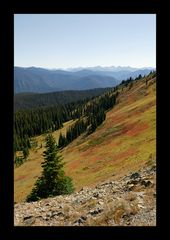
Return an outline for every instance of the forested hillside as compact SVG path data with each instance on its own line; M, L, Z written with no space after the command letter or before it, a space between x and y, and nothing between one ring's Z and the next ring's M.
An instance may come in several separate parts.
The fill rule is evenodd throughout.
M51 106L62 105L69 103L75 102L100 95L109 90L109 88L98 88L100 89L82 90L78 91L71 90L58 92L44 93L40 94L36 93L19 93L14 95L14 111L18 111L18 110L34 108Z
M41 134L54 131L63 127L63 123L68 121L72 119L79 119L71 129L69 129L66 137L61 135L59 143L59 147L64 147L88 128L88 134L92 133L97 127L99 125L104 121L105 117L105 111L113 107L116 101L117 92L116 89L118 88L114 88L114 89L98 97L82 100L74 103L74 102L64 105L60 105L48 107L42 107L24 110L16 111L14 117L14 153L17 151L28 151L29 148L31 148L30 138ZM17 161L19 160L17 157Z

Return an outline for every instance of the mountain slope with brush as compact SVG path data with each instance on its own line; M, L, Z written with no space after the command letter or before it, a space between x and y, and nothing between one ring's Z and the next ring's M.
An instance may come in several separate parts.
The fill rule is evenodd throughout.
M117 99L117 103L112 110L107 113L105 122L100 126L97 129L93 134L87 137L83 136L77 139L62 151L64 158L67 163L66 167L67 173L73 177L75 184L78 190L85 185L92 185L109 178L113 176L116 178L122 176L130 171L134 171L145 164L154 162L156 157L156 82L155 78L151 79L147 83L145 78L138 81L134 82L129 90L129 86L120 88L120 93Z
M154 76L150 75L147 77L132 82L134 83L126 85L121 85L118 89L119 93L116 104L113 109L107 112L106 119L101 126L98 127L95 132L88 136L85 134L80 136L61 151L66 163L65 168L66 174L72 177L77 191L86 186L92 187L101 182L110 179L118 179L132 171L135 171L146 165L151 165L155 163L156 153L156 80ZM30 155L27 162L15 169L14 179L15 183L14 197L16 202L23 201L31 190L36 180L41 173L41 163L43 159L44 141L45 136L43 135L36 137L38 148L30 150ZM70 121L64 125L63 129L55 131L53 135L57 141L61 131L64 134L73 121ZM39 146L42 144L41 149Z

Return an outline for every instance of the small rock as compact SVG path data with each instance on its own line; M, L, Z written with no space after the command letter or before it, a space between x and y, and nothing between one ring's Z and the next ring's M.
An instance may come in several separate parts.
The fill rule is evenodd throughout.
M30 216L25 216L23 219L24 221L33 217L32 215Z
M88 220L87 219L87 218L88 217L84 216L79 217L84 221Z
M138 203L138 207L144 209L145 207L143 205L139 204Z
M117 191L116 189L112 189L112 193L114 194L118 192Z
M99 196L99 194L98 193L94 193L93 196L93 197L98 198Z
M88 199L92 200L96 200L96 198L92 196Z
M136 179L141 177L139 173L137 172L133 173L130 177L130 179Z
M27 225L32 225L35 221L35 217L31 216L27 216L23 218L24 224Z
M52 211L51 217L58 216L58 212L56 211Z
M52 217L52 212L48 212L46 215L46 217Z
M76 221L76 222L73 223L73 226L83 226L83 223L80 223Z
M81 225L86 221L87 217L85 216L81 216L79 219L74 222L74 226L75 226L78 225L76 226Z
M88 189L87 187L82 187L84 188L81 188L79 192L81 192L86 191L87 193Z
M61 212L59 212L54 215L60 216L64 216L64 213L60 211Z
M98 202L99 205L103 205L104 203L101 201Z
M143 186L147 187L153 184L150 180L143 180L142 182L141 180L141 185L145 185Z
M128 180L127 184L134 184L135 185L139 183L140 181L140 179L137 179L129 181Z
M94 210L90 210L89 214L90 213L92 215L96 215L102 212L104 210L100 208L98 208Z
M110 184L107 182L102 184L100 185L102 186L106 186Z
M133 184L129 184L128 186L128 190L131 191L133 190L135 185Z
M151 170L156 172L156 165L153 165L151 169Z
M80 218L76 221L80 224L84 222L83 219Z

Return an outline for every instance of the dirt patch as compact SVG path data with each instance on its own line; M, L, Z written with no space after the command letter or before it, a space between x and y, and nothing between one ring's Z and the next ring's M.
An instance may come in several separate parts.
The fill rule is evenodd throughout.
M129 149L123 152L121 152L117 154L116 154L113 156L114 162L117 161L121 160L120 159L129 157L137 153L137 152L136 148L129 148Z
M126 118L126 114L125 113L123 114L119 114L121 113L117 114L117 116L115 113L115 116L108 116L112 118L110 119L108 119L109 123L107 123L113 127L116 123L119 123L125 120Z
M28 177L26 175L22 175L18 177L15 181L19 181L24 179Z
M130 110L129 109L129 113L135 115L140 114L146 111L152 107L156 105L156 103L155 99L150 102L142 106L138 106Z
M132 127L132 125L130 126L131 127L127 126L128 129L128 127L131 128L131 129L126 132L127 135L130 136L135 136L139 134L145 130L149 127L148 123L138 123L136 124Z
M75 160L75 161L67 164L67 168L68 166L70 170L74 170L80 166L81 164L79 160Z

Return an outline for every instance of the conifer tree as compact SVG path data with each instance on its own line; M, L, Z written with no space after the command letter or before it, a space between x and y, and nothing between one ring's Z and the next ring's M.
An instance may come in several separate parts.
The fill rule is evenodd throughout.
M29 154L28 146L27 148L26 146L23 150L23 158L26 160Z
M62 147L66 146L66 140L65 136L62 135L62 133L60 133L58 143L58 147L60 148L64 148Z
M58 195L67 194L73 193L74 189L71 177L66 177L63 168L64 164L62 160L63 160L61 156L59 154L57 146L53 137L51 134L48 134L46 138L46 149L44 152L44 162L42 163L42 167L43 169L42 174L37 180L35 184L35 186L32 190L32 192L28 195L26 200L27 202L36 201L40 199L54 196Z

